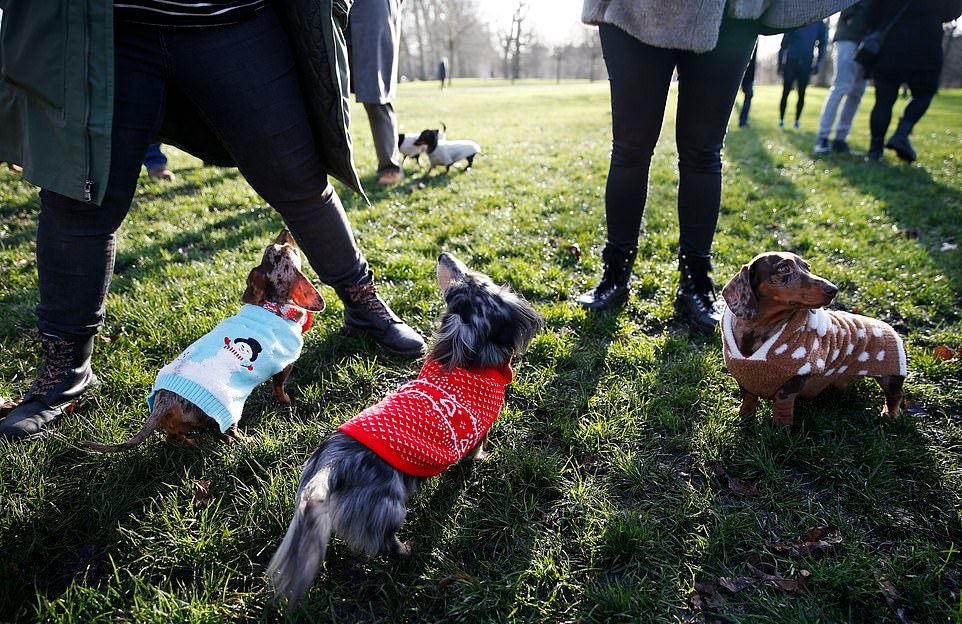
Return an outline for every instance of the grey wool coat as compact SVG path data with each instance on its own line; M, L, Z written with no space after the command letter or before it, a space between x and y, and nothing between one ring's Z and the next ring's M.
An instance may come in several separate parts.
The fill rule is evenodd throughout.
M401 0L355 0L351 9L349 20L350 39L349 48L353 87L358 103L385 104L393 101L397 87L400 32L400 16Z
M835 13L853 4L856 0L630 0L629 0L584 0L582 22L595 25L605 23L617 26L644 43L658 47L704 52L711 50L716 46L723 17L757 20L763 32L780 32L811 23Z

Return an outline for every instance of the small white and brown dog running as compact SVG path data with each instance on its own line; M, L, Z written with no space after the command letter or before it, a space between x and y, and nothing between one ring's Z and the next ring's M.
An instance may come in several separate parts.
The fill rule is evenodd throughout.
M430 162L429 173L435 166L446 166L446 171L450 171L451 166L457 162L463 160L468 161L465 170L472 168L474 157L481 152L480 144L470 140L446 140L444 130L424 130L414 143L415 146L425 146Z
M447 305L431 349L418 377L340 426L309 458L303 470L296 497L295 514L283 541L266 571L278 597L287 597L294 606L304 595L324 561L331 532L336 533L353 551L369 555L407 555L410 549L396 535L405 520L407 502L423 479L440 474L464 457L481 458L489 428L500 413L506 385L512 381L511 356L523 351L543 326L544 318L527 302L505 286L496 286L488 276L472 271L448 253L438 259L438 283Z

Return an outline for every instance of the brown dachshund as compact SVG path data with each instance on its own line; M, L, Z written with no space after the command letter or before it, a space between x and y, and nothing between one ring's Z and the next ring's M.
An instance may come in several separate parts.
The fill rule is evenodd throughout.
M815 396L829 386L844 388L860 376L871 376L878 382L887 398L882 415L895 419L899 414L903 384L907 370L904 344L896 332L887 323L859 315L822 309L832 301L838 290L834 284L812 273L806 261L793 253L767 252L757 256L727 283L722 292L728 306L722 318L722 338L726 365L739 384L743 393L740 414L754 415L759 397L774 400L773 415L775 424L787 427L793 424L795 398Z
M191 345L173 362L160 370L149 400L151 415L141 430L126 442L114 446L86 441L85 446L101 452L115 452L136 447L159 427L166 431L168 442L195 443L188 435L197 430L218 428L227 442L237 438L237 424L243 404L253 387L268 379L272 379L274 399L285 405L291 402L283 387L303 344L301 334L309 328L313 313L324 309L324 300L301 270L301 257L291 233L285 229L265 251L260 264L250 272L242 299L245 304L238 314L223 321L209 333Z

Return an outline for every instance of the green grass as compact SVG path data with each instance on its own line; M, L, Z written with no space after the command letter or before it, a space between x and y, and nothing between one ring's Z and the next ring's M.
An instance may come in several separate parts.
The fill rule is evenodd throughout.
M896 422L879 422L882 394L871 382L798 405L795 429L773 430L767 403L752 420L738 417L737 385L725 372L718 338L692 339L672 317L675 270L677 169L671 112L653 162L648 208L630 304L617 315L589 316L571 301L599 276L610 124L606 83L439 90L432 83L402 86L398 109L406 132L447 123L450 136L476 138L485 149L472 171L422 177L409 165L407 181L394 191L371 190L372 205L341 193L360 242L379 276L382 291L401 316L427 335L442 306L434 285L435 257L444 249L524 293L547 316L549 326L519 363L504 411L492 432L493 456L481 465L461 465L429 483L415 496L402 537L417 542L410 561L359 560L335 540L327 566L292 619L300 621L461 622L491 621L598 622L674 621L693 617L688 596L694 584L746 574L750 556L820 525L839 526L843 542L825 558L776 559L778 574L812 573L800 596L757 587L732 595L716 612L731 622L896 621L877 579L891 580L914 622L962 622L962 364L933 357L935 346L962 347L962 251L943 250L943 243L962 244L962 91L942 92L913 136L922 159L915 165L865 165L858 156L813 158L814 130L824 90L812 89L801 132L775 129L776 89L758 88L751 130L731 129L725 156L725 189L716 247L716 280L723 282L754 254L767 249L795 250L841 288L838 305L883 318L906 335L910 358L909 413ZM418 365L383 357L369 343L339 334L342 308L330 288L321 290L330 304L310 333L291 382L292 409L274 405L265 386L250 397L241 426L248 442L230 447L206 439L198 449L168 447L158 435L130 453L105 457L83 451L82 439L123 439L147 417L144 399L157 369L235 308L248 270L282 222L233 170L204 168L193 158L170 149L179 180L170 185L144 179L123 229L105 329L93 359L104 388L52 434L35 444L0 443L0 620L176 622L273 621L286 615L270 603L263 572L290 519L300 466L308 453L342 421L416 373ZM39 361L34 344L36 192L5 169L0 178L0 397L13 398L25 390ZM366 183L373 183L373 152L363 113L355 107L358 164ZM759 491L758 497L737 498L706 467L715 459ZM866 150L869 92L850 141L858 152ZM211 505L202 509L193 504L193 479L210 481ZM478 583L438 583L457 573ZM585 251L580 261L566 250L572 242Z

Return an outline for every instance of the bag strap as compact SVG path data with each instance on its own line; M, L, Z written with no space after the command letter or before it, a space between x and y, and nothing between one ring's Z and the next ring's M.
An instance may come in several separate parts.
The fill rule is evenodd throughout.
M900 19L910 5L912 4L913 0L907 0L899 9L888 21L884 27L876 30L876 32L880 33L884 38L899 19Z

